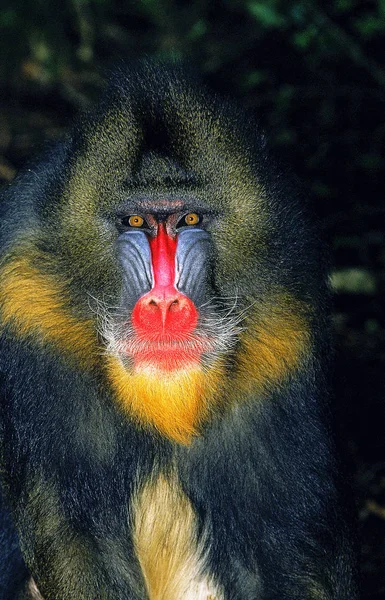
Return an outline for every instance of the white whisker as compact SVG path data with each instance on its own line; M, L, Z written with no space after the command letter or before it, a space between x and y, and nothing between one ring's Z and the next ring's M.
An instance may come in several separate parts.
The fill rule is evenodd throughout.
M98 298L89 293L89 306L96 318L98 333L105 343L104 354L112 355L127 354L132 355L155 351L171 352L175 350L188 353L198 352L213 357L231 352L244 329L242 325L256 301L239 310L240 299L238 294L230 297L214 296L200 306L200 316L197 328L188 334L172 335L165 334L160 341L158 335L154 335L153 339L147 335L142 336L135 330L127 316L128 312L124 311L112 301L108 302L106 298Z

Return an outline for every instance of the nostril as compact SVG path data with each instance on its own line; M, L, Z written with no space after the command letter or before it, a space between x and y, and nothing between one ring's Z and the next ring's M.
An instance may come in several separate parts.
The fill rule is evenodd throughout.
M169 311L171 312L175 312L180 309L179 304L180 304L178 299L174 299L176 300L172 301L168 308Z

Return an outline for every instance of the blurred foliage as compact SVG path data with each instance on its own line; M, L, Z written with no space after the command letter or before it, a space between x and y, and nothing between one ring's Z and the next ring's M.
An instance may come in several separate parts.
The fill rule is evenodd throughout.
M276 153L299 175L330 240L334 267L331 283L335 292L335 327L340 345L336 357L337 414L342 425L340 434L353 476L354 498L360 510L363 598L373 600L385 599L385 227L384 177L385 115L385 0L218 0L214 3L207 0L65 0L59 2L43 0L0 0L0 180L10 180L41 139L60 136L73 113L89 104L101 88L105 71L118 60L133 60L144 55L181 58L197 66L212 88L238 97L258 117Z
M248 105L259 114L272 143L286 160L293 162L296 171L310 183L322 216L329 211L322 208L324 201L344 198L344 208L361 201L363 193L369 206L376 205L376 193L382 169L381 154L384 142L385 128L382 118L385 88L385 72L381 63L384 44L385 1L335 0L326 2L302 0L218 0L215 4L204 0L141 0L134 2L119 0L65 0L58 2L14 0L8 4L0 0L0 84L28 94L59 93L65 101L77 106L85 105L99 85L104 68L119 58L131 59L144 55L188 57L218 89L245 97Z

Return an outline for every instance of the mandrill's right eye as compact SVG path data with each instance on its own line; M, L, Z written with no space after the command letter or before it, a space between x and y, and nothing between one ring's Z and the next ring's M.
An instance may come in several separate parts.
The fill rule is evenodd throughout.
M124 226L129 227L141 228L145 226L145 222L143 218L139 215L130 215L132 216L122 218L122 221L121 221Z

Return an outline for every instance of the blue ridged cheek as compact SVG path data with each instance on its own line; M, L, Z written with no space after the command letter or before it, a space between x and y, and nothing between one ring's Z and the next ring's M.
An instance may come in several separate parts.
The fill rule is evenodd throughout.
M211 270L210 263L211 237L206 231L200 229L192 228L180 232L177 239L176 262L176 276L175 285L178 290L190 298L198 307L208 300L209 295ZM134 229L121 234L118 239L118 251L122 274L122 305L133 307L140 298L152 289L154 282L151 259L151 252L149 242L146 233Z
M210 261L211 239L210 234L201 229L192 228L183 230L178 235L178 241L176 255L176 286L179 291L189 297L198 307L209 299L209 295L211 272Z
M118 250L122 273L123 290L122 291L122 302L124 306L134 306L139 298L152 289L153 285L153 276L151 262L151 251L147 236L144 232L134 229L121 234L118 239Z

